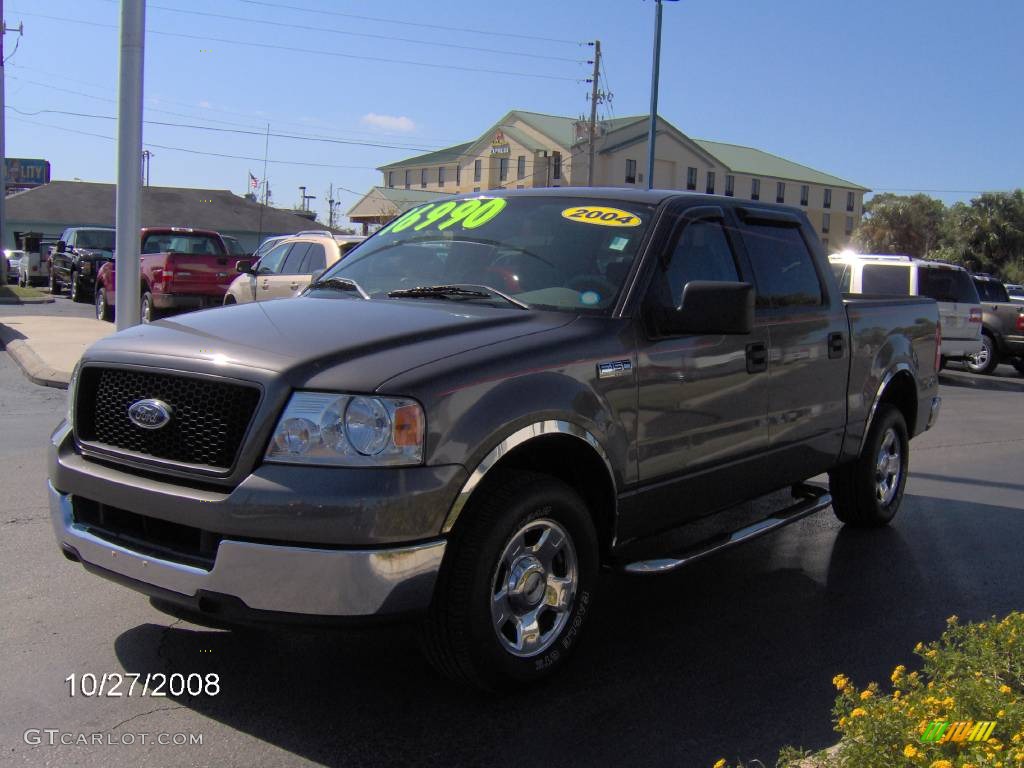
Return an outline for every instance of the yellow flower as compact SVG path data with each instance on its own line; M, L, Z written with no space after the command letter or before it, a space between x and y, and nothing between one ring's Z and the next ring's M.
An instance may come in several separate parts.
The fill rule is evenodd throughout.
M891 683L896 684L906 671L905 665L898 665L893 671L891 677Z
M841 674L837 674L832 680L832 684L836 687L837 690L842 691L848 686L850 681L845 675Z
M1004 694L1008 694L1012 693L1012 689L1008 686L1004 684L999 687L999 692Z
M860 695L860 700L866 700L872 697L873 693L871 690L864 690Z
M851 711L850 716L852 718L864 716L868 713L862 707L857 707Z
M922 642L918 642L915 646L914 648L914 652L919 653L923 650L924 646Z
M726 764L727 764L725 759L723 758L715 762L713 768L725 768Z
M905 757L910 758L916 757L918 754L918 750L912 745L907 744L904 749L903 753Z
M952 625L956 624L958 620L958 616L954 614L947 619L947 623L948 625Z
M950 761L943 759L932 762L929 768L952 768L952 764Z
M897 689L898 690L894 690L893 695L894 696L892 696L894 700L899 700L901 695L901 691Z

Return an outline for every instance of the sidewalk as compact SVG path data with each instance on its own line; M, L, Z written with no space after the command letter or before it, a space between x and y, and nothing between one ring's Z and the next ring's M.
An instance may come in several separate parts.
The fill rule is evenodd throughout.
M95 341L116 331L113 324L87 318L33 315L30 308L22 312L5 311L0 316L0 337L13 360L20 366L27 377L36 384L66 389L72 370L86 348Z

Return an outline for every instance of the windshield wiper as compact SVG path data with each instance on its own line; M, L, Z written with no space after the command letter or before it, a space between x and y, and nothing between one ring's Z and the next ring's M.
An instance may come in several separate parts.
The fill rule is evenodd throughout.
M332 277L311 283L307 290L322 288L353 292L357 292L363 300L368 300L371 298L355 281L347 278L336 277Z
M528 305L490 286L471 284L452 284L447 285L421 286L412 288L395 290L388 293L388 297L425 298L452 298L456 297L475 298L488 298L496 296L521 309L529 309Z

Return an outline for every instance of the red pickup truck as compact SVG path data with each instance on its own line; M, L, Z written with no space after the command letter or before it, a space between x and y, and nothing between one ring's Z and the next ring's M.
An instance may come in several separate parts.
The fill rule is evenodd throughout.
M216 231L178 227L150 228L141 229L141 318L144 324L174 311L221 305L228 286L236 275L225 243ZM113 261L101 266L96 278L95 303L97 319L112 321L115 309L115 265Z

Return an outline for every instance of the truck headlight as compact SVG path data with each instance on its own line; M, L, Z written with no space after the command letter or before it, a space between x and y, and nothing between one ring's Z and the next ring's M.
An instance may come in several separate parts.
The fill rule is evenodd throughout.
M422 460L425 425L423 410L416 401L406 398L310 392L296 392L292 396L277 424L265 457L267 462L351 466L395 466L420 464Z
M69 426L74 427L74 410L77 387L81 366L80 362L75 365L69 380L67 393L66 414L66 419Z

